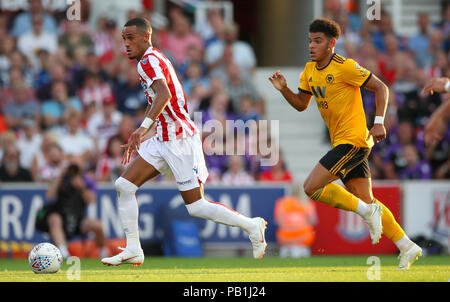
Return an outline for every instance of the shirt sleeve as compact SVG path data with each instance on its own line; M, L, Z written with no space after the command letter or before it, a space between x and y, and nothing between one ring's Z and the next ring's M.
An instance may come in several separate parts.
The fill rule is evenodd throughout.
M305 68L303 72L301 73L300 78L300 84L298 88L299 91L307 94L312 95L311 87L310 89L307 73L307 69L305 65Z
M345 82L350 85L355 86L362 87L368 82L372 75L372 72L371 72L358 64L357 62L351 59L347 59L343 64L343 71L342 75L344 82Z
M162 72L161 67L159 64L159 61L151 56L149 56L141 60L138 64L138 71L140 75L144 80L146 82L147 88L147 89L150 88L154 81L158 79L164 79L164 76Z

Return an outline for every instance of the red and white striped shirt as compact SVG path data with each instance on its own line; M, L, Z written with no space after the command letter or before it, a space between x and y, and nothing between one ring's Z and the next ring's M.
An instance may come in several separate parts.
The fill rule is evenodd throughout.
M172 96L169 102L157 119L156 134L158 140L167 141L184 138L198 133L198 130L194 122L190 118L187 105L187 99L183 88L177 77L175 70L170 61L156 48L149 47L142 58L137 67L140 77L140 81L150 105L156 97L156 94L151 87L154 81L158 79L165 79Z

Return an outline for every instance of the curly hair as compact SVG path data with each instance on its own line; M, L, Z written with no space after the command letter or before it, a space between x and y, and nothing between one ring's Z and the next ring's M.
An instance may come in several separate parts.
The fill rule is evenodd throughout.
M323 18L317 18L310 24L309 31L311 33L317 33L321 32L325 34L327 37L332 38L338 39L341 33L341 31L340 27L337 23L332 20Z

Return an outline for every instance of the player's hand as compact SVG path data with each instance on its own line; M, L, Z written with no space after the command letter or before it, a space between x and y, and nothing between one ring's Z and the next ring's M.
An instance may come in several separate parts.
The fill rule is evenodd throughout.
M429 92L432 96L434 92L442 93L446 93L445 88L446 83L450 81L450 79L442 77L443 78L434 78L429 81L427 85L423 88L422 93L423 96L427 95Z
M386 137L386 130L383 124L374 124L374 125L370 131L369 132L369 137L372 136L375 143L377 143L385 139Z
M146 134L148 129L140 127L131 134L128 140L127 144L121 145L122 148L126 148L124 154L122 158L122 164L124 165L130 162L133 152L139 149L141 142L143 138Z
M281 91L283 88L287 87L287 82L285 78L281 73L280 71L276 71L270 78L269 76L269 80L277 90Z

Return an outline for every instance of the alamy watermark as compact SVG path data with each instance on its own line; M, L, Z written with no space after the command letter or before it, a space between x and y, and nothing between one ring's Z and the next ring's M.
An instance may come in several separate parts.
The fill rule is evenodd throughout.
M371 256L367 258L366 264L371 266L367 269L366 275L367 279L371 281L377 281L381 280L381 261L379 257L375 256Z
M376 20L380 20L381 18L381 0L366 0L366 3L368 7L366 13L366 15L367 19L371 21Z
M194 122L199 128L201 134L202 132L203 150L205 155L221 155L260 156L260 166L272 166L278 163L280 154L279 149L279 120L249 120L245 121L241 120L228 120L222 121L215 119L211 119L203 122L203 112L194 112Z
M67 20L72 21L81 21L81 4L80 0L67 0L66 2L68 6L67 10L66 11L66 16Z
M70 281L77 281L81 280L81 263L80 258L75 256L72 256L67 258L66 263L71 266L67 269L66 274L66 278Z

